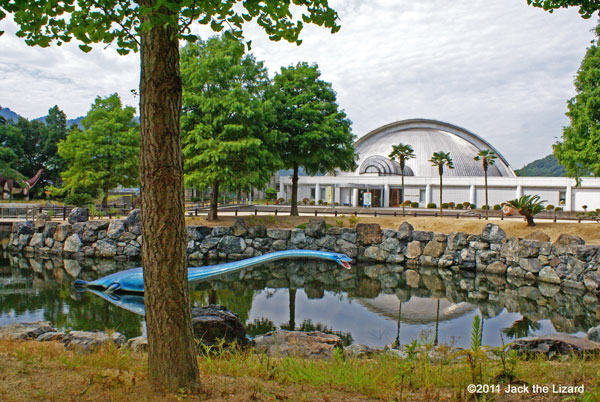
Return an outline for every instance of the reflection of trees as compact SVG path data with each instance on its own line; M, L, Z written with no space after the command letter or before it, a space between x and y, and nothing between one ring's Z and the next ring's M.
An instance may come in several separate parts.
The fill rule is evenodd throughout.
M276 329L275 325L272 321L265 317L257 318L252 322L245 325L247 334L254 337L255 336L265 334L272 331Z
M254 291L247 288L243 288L240 290L231 290L227 289L215 290L211 289L205 290L192 290L190 294L193 306L205 306L211 304L218 304L224 306L238 315L243 323L248 320L253 301Z
M306 319L295 329L298 331L303 331L308 332L317 331L325 333L332 334L339 336L341 339L343 346L347 346L353 343L353 338L350 332L335 331L326 326L327 325L318 322L314 325L310 319ZM281 325L281 329L289 330L289 328L285 325Z
M539 330L541 328L541 324L526 317L522 317L521 319L517 320L509 327L503 329L502 332L510 338L515 339L529 336L535 331Z
M22 288L20 293L0 294L0 313L5 314L13 311L18 315L43 311L44 319L50 321L59 328L79 330L90 330L107 328L116 330L128 337L139 336L142 318L130 312L117 307L99 298L87 295L75 299L70 295L71 285L65 284L52 286L48 284L46 288L37 289L34 291L30 288Z

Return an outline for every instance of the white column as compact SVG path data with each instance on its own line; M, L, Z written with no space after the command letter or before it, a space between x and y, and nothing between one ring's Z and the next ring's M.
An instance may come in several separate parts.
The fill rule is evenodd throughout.
M358 207L359 201L359 189L355 188L353 188L352 191L352 206L354 207Z
M278 198L285 198L285 186L283 181L283 177L280 177L279 180L280 180L279 185L279 191Z
M334 186L334 192L333 201L334 203L337 202L341 205L342 204L341 195L341 188Z
M565 199L565 211L573 211L572 198L572 189L571 185L568 185L566 188Z
M383 207L388 208L389 206L390 191L390 187L389 184L385 184L384 186L383 197Z
M523 190L521 185L518 185L516 189L516 198L519 198L523 196Z
M425 203L426 205L432 202L432 189L430 184L428 184L426 185L425 196Z
M472 204L477 204L476 193L476 189L475 185L471 185L470 187L469 202Z
M315 201L317 205L318 203L318 202L320 199L320 191L321 193L320 184L318 183L316 183L315 188Z

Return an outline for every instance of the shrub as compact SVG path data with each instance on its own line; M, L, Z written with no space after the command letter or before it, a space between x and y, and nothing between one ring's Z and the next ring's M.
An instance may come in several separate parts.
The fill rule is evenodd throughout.
M283 198L279 198L278 200L277 198L277 203L279 204L283 204L285 203L285 199Z
M493 207L494 210L501 210L501 206L499 204L495 204Z
M434 209L438 207L437 206L435 203L428 203L426 207L430 209Z
M463 205L464 204L457 204L456 207L456 209L462 209L464 208Z
M323 205L323 200L320 199L318 202L318 205Z
M265 198L268 200L275 200L277 195L277 191L272 187L268 187L265 191Z
M556 207L555 206L554 211L557 212L563 211L563 208L561 207Z
M343 227L344 223L345 222L341 219L337 219L336 222L336 226L341 227Z
M405 206L412 206L413 203L409 200L405 200L404 203Z
M411 202L410 205L412 208L417 208L419 207L419 203L417 202Z
M73 205L80 207L90 204L93 200L92 196L90 194L84 193L73 193L66 196L65 201L66 204Z
M356 216L350 216L349 219L349 224L354 227L359 222L359 218Z
M328 202L324 202L322 203L324 206L328 206L330 204Z
M314 206L316 204L315 200L310 200L309 203L309 205Z
M548 204L545 209L549 211L550 211L554 210L555 206L551 204Z
M476 209L476 204L470 204L469 207L471 209Z
M449 208L449 204L447 203L442 203L442 209L447 209Z
M334 202L334 206L339 206L340 205L339 202Z
M307 205L308 204L310 200L308 198L304 198L302 201L303 205Z
M535 226L534 220L534 216L545 209L543 204L545 201L540 200L540 195L523 195L522 197L512 200L507 201L502 205L507 205L512 207L516 209L519 213L521 215L525 217L527 222L527 226Z
M480 208L483 210L488 210L489 208L489 206L488 205L484 205Z
M290 204L292 203L292 198L291 198L287 200L287 203Z
M456 204L453 202L449 202L448 204L449 208L455 208Z
M470 202L463 202L462 204L464 208L464 209L468 209L470 206L471 205Z
M587 211L588 206L586 205L582 205L582 209L585 211Z

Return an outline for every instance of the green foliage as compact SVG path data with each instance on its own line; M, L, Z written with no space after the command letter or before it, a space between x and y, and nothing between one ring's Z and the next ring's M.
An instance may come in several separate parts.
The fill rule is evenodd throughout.
M600 176L600 126L600 75L598 71L600 67L600 47L598 43L600 36L600 24L596 29L596 41L589 47L575 79L575 87L578 94L568 101L568 112L566 113L570 120L570 126L565 127L563 131L562 140L553 145L554 154L559 162L564 165L569 176L577 178L588 175Z
M448 167L450 169L454 168L452 159L450 153L440 152L434 152L429 162L431 162L433 166L438 168L438 172L441 177L443 175L444 167Z
M493 207L494 210L500 210L502 209L501 205L497 204L496 203Z
M546 205L545 209L549 211L553 210L555 207L555 206L551 204L547 204L549 205Z
M428 203L426 207L430 209L434 209L438 207L437 206L435 203Z
M276 74L266 96L273 106L271 128L280 132L285 145L280 147L280 156L285 168L294 170L293 175L297 177L299 168L303 167L308 174L326 173L339 169L346 171L355 169L357 156L353 146L354 136L351 132L351 123L343 110L339 110L335 92L332 88L331 84L320 79L321 74L317 66L299 62L296 66L282 67L280 72ZM297 199L297 188L291 198Z
M265 198L268 200L274 200L276 197L277 199L277 190L276 190L272 187L268 187L265 191Z
M77 129L71 130L66 139L58 143L58 152L65 160L69 167L62 175L65 187L72 193L86 192L92 195L97 188L104 192L103 204L106 204L109 190L120 185L127 187L138 184L139 136L139 126L134 120L135 108L127 106L123 109L120 98L116 93L106 98L97 97L86 117L82 121L84 131Z
M392 160L397 160L400 166L401 171L400 174L404 176L404 172L406 161L409 159L415 158L414 149L410 145L401 143L400 144L392 146L392 151L388 157Z
M269 83L267 72L262 62L257 62L252 55L245 54L243 44L234 39L214 37L206 41L201 40L182 49L181 64L183 87L182 148L184 159L185 180L187 185L199 187L220 185L229 188L263 187L280 164L276 151L280 145L277 133L266 126L267 115L270 111L268 103L264 102L263 93Z
M412 208L417 208L419 207L419 203L417 202L411 202L411 204L410 204Z
M572 7L579 7L579 11L580 15L584 18L590 18L592 15L600 10L600 6L596 0L527 0L527 3L536 7L543 8L543 9L552 13L554 9Z
M307 205L308 204L310 200L308 198L304 198L302 201L303 205Z
M464 208L463 204L459 203L460 204L456 204L456 209L462 209Z
M489 206L488 205L484 205L480 208L483 210L489 210Z
M20 149L24 141L23 137L20 130L12 124L5 120L4 123L0 125L0 174L6 178L22 181L25 177L18 172L17 167L19 160L16 150Z
M355 227L358 223L359 222L359 218L356 216L350 216L349 219L349 223L351 227Z
M544 210L544 200L540 200L540 195L524 195L517 199L512 200L504 202L502 205L507 205L512 207L516 209L520 214L526 218L528 226L535 226L533 216Z
M492 150L484 149L485 150L480 150L476 156L474 158L475 161L481 161L483 169L487 176L487 171L489 167L490 166L494 165L497 158L498 158L497 154L493 151Z
M442 203L442 205L441 205L443 209L447 209L449 208L449 204L447 203Z
M93 202L93 197L89 194L81 192L76 192L78 193L71 193L65 197L65 203L68 205L74 205L78 207L82 207L89 204Z
M523 168L515 170L516 176L542 176L551 177L566 176L566 170L564 166L560 165L554 155L551 154L543 158L536 160L524 166Z

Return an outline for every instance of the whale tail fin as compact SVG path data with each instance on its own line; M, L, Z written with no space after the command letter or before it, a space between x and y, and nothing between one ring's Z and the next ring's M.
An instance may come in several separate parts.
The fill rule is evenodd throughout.
M83 280L77 279L76 279L73 286L78 287L84 288L82 287L87 287L87 286L89 282Z

